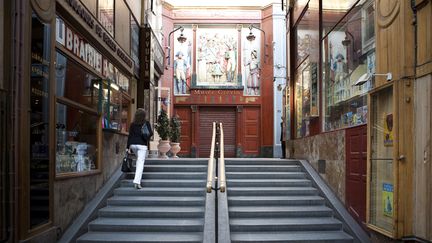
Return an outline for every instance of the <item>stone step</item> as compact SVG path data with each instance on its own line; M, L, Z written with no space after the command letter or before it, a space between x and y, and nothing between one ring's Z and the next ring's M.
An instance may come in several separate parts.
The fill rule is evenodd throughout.
M114 195L125 196L205 196L206 190L202 187L184 187L180 188L176 187L145 187L142 189L138 190L131 186L129 187L119 187L114 190Z
M77 243L116 243L120 242L127 243L158 243L162 242L183 243L203 243L203 232L89 232L77 239Z
M101 217L89 223L89 231L102 231L111 232L115 231L120 232L163 232L167 231L174 232L198 232L203 230L203 219L173 218L153 218L147 219L125 218L103 218Z
M253 165L226 165L226 172L300 172L302 168L298 165L257 165L251 164Z
M301 163L300 162L296 160L276 159L256 159L252 160L244 159L226 159L225 161L226 165L298 165Z
M228 207L237 206L280 206L284 205L286 206L301 205L324 205L325 201L323 197L317 196L228 196Z
M182 197L164 196L166 197L158 196L113 196L107 200L107 205L120 206L203 206L205 203L205 197Z
M317 218L304 218L300 217L298 218L252 218L230 219L230 226L231 232L243 232L247 231L250 232L257 231L255 232L272 231L312 231L317 230L321 231L340 230L342 229L342 223L338 220L330 217L324 218L321 217Z
M252 195L261 196L274 196L295 195L318 195L318 190L312 187L229 187L228 192L228 196L254 196Z
M171 179L149 179L145 180L141 180L141 185L144 187L176 187L180 188L185 187L192 187L205 188L206 184L206 180L192 179L186 179L182 180L178 179L179 180ZM123 186L128 187L133 187L133 180L131 179L124 179L126 180L122 180L121 184L122 188Z
M144 172L207 172L207 165L186 165L178 164L174 165L160 164L156 164L154 165L150 164L145 164L144 167Z
M199 159L187 158L167 159L154 159L148 158L145 160L145 164L152 165L159 165L163 164L170 165L206 165L206 167L208 163L208 159Z
M273 217L277 218L282 217L329 217L333 216L333 210L325 206L307 206L303 205L297 206L269 206L233 206L229 207L229 214L230 218L247 218L262 217L266 218Z
M312 186L312 182L310 180L306 179L227 179L227 183L228 189L228 191L230 187L310 187Z
M231 234L231 243L253 243L255 242L282 243L288 242L287 243L307 242L315 243L353 243L353 238L349 235L342 231L295 231L291 232L236 232Z
M197 218L204 217L204 207L200 206L150 206L108 206L99 210L99 217L124 218Z
M145 171L147 172L143 173L142 179L193 179L204 179L204 181L207 177L207 172L149 172ZM131 173L126 173L126 179L133 179L135 174L134 172L129 172Z
M303 172L226 172L226 177L230 179L302 179L306 178L306 174Z

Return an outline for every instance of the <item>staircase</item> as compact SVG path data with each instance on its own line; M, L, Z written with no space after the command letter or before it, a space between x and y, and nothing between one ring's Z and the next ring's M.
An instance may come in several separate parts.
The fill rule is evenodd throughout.
M307 174L302 171L302 167L298 161L278 160L241 160L226 160L226 171L231 242L327 242L338 243L353 242L353 238L342 230L342 223L333 216L333 210L326 206L325 198L320 196L319 191L312 186L312 182L307 178Z
M186 242L190 243L197 242L203 242L204 219L206 194L205 190L207 171L207 160L189 159L171 159L167 160L146 160L144 168L144 172L142 181L143 189L139 190L133 188L133 179L134 173L129 173L121 182L121 186L114 190L114 195L107 200L107 206L99 210L99 217L90 223L87 232L76 241L80 243L109 242Z

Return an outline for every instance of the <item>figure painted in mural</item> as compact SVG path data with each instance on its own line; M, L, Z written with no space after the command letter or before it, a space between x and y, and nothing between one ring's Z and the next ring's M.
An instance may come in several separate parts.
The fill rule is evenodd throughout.
M245 66L249 66L249 74L247 78L247 94L250 95L258 95L259 93L259 88L260 84L259 83L260 75L260 71L259 62L257 58L257 51L252 49L251 54L251 59L245 65Z
M227 82L233 82L235 78L234 75L235 75L236 63L235 52L232 45L228 45L228 49L225 53L226 67L227 78Z
M199 80L204 82L207 81L207 58L204 49L200 48L198 50L197 65L197 69L198 75L197 75Z
M216 83L220 83L220 79L223 74L223 70L219 60L216 60L213 65L212 75L214 79L215 84Z
M176 54L176 59L174 63L174 72L175 86L175 90L177 94L185 94L186 90L186 76L187 64L185 59L183 59L183 54L181 51Z

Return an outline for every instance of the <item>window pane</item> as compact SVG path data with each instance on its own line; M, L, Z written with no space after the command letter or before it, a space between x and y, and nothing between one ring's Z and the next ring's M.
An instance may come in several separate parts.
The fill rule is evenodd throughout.
M330 31L336 24L346 13L358 0L322 0L322 8L323 30L323 35L324 35Z
M355 7L336 27L322 42L323 50L323 71L323 86L324 94L323 98L325 119L324 120L324 130L327 131L352 126L360 125L366 123L367 111L367 99L365 94L373 87L373 74L375 71L375 41L372 35L374 31L369 29L374 28L370 24L374 21L367 21L366 18L370 17L370 12L373 11L373 1L368 1L361 5Z
M49 154L50 138L49 128L50 106L50 82L49 78L50 70L50 55L51 51L50 46L50 25L42 23L34 13L32 17L31 52L31 67L30 90L30 122L29 120L30 156L29 174L30 190L29 188L30 197L29 201L30 211L30 225L32 228L42 224L48 223L50 218L49 211L50 206L49 202L50 192L49 182L50 168Z
M293 11L293 21L295 24L297 20L306 6L308 4L309 0L296 0L294 4ZM288 3L288 0L287 1Z
M139 56L139 26L137 22L135 20L131 14L131 57L134 62L134 71L136 76L139 76L139 67L140 63Z
M393 160L394 142L393 99L393 88L389 87L372 96L371 105L371 159L370 157L371 169L370 214L370 223L389 232L393 232L394 221L393 220L395 210L393 197L395 189L394 186L394 169Z
M104 28L113 36L114 36L114 0L99 0L99 8L98 14L99 20Z
M57 51L56 58L56 79L57 83L56 90L56 95L59 97L64 97L83 105L92 108L97 109L98 95L97 89L95 89L95 76L87 71L83 68L74 62L69 60L63 55Z
M311 0L308 8L305 14L302 18L297 26L296 31L296 40L297 48L296 67L303 61L307 58L309 58L311 62L317 63L319 59L319 12L318 8L313 7L311 3L316 3L316 6L318 6L318 0Z
M57 103L56 144L56 173L77 172L83 172L97 169L96 164L98 150L97 135L99 120L98 116L95 114L91 114L77 108L59 103Z

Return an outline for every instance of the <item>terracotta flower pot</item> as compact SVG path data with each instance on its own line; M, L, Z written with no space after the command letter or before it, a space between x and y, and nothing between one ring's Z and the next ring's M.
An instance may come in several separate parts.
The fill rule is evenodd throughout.
M177 143L171 142L171 150L170 150L173 155L172 154L172 158L178 158L177 153L181 150L180 143Z
M159 144L158 147L160 154L159 158L163 158L165 159L169 157L165 154L170 150L171 147L169 143L170 143L169 140L159 140Z

